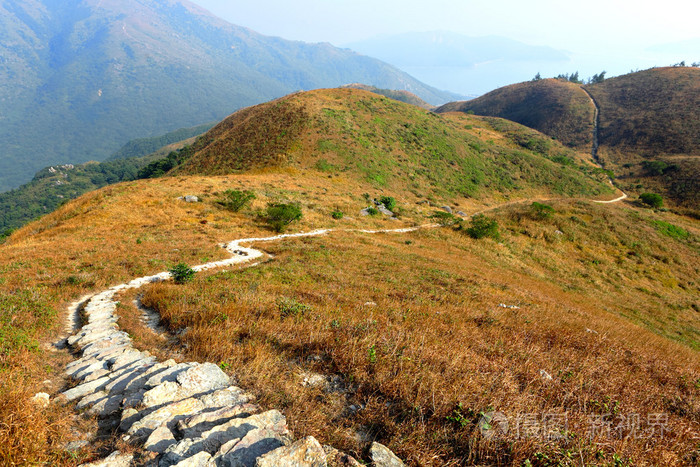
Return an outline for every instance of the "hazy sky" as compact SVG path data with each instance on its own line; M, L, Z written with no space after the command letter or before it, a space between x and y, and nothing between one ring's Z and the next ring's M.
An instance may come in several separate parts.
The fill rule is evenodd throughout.
M248 27L260 33L311 42L329 42L340 45L382 34L418 31L446 30L473 36L494 35L506 36L534 45L546 45L578 52L595 52L611 46L644 46L685 40L700 37L700 2L696 0L594 0L577 1L557 0L353 0L245 0L191 0L232 23ZM688 60L700 60L698 56Z
M567 52L569 60L564 62L494 63L448 70L439 68L403 67L404 71L433 86L467 95L479 95L501 86L530 79L538 72L545 78L578 71L582 80L604 70L609 77L655 66L665 66L684 61L688 64L700 61L700 0L389 0L191 0L231 23L250 28L262 34L309 42L329 42L339 47L378 36L410 32L448 31L470 36L503 36L536 46L548 46ZM392 58L378 56L390 63ZM667 44L671 47L649 48Z

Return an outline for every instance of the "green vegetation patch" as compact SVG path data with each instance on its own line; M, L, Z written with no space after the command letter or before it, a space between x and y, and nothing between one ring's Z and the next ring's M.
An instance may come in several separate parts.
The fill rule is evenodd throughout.
M669 223L664 221L658 220L650 221L658 231L664 235L675 239L684 240L690 238L690 233L686 230L681 227Z

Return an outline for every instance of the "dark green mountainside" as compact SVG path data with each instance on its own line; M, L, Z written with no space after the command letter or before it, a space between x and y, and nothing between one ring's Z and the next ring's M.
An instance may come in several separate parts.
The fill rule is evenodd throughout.
M138 178L140 171L151 162L159 160L169 153L192 141L192 138L211 128L211 123L195 127L182 129L158 137L137 139L128 143L106 161L102 162L90 162L83 164L67 164L47 167L37 172L31 181L15 189L0 194L0 239L15 229L38 217L53 211L68 200L76 198L85 193L107 185Z
M409 90L435 105L456 97L429 87L386 63L326 44L309 44L260 35L251 30L226 23L184 0L7 0L0 3L0 141L4 142L0 156L0 191L10 189L30 179L37 170L50 165L103 160L129 140L158 135L174 129L220 119L239 108L258 103L296 91L361 82L384 88Z

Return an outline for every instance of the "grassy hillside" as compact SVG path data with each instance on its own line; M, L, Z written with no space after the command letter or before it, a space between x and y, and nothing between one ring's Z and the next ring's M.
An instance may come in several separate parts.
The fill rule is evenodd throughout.
M526 82L500 88L473 100L446 104L436 109L439 113L460 111L508 119L538 130L556 139L566 145L583 149L592 145L594 109L588 97L577 84L555 79L545 79L536 81Z
M235 239L274 235L263 214L270 203L295 203L304 215L288 230L339 229L329 235L255 244L273 255L254 268L202 271L188 285L152 284L138 291L147 305L159 311L170 334L166 341L146 329L133 302L137 291L125 291L118 306L119 323L139 347L165 358L216 362L256 395L261 406L283 410L296 436L312 435L368 461L367 448L373 439L387 445L410 465L693 465L700 455L694 434L700 417L700 302L700 227L696 220L627 203L599 205L589 199L612 191L583 161L585 157L532 130L506 120L457 114L441 115L362 91L345 89L303 93L238 112L208 132L185 152L191 156L169 176L117 184L86 194L13 233L0 248L0 446L0 463L71 465L92 460L116 448L133 450L105 429L78 451L68 452L64 444L97 429L97 419L72 417L73 409L54 403L44 410L25 402L41 388L54 396L67 385L60 370L73 356L50 345L64 332L66 305L82 296L131 279L167 270L178 263L199 264L227 257L220 244ZM472 221L442 216L443 226L402 233L372 234L363 231L434 224L436 208L445 204L471 215L482 213L496 222L497 236L477 239L468 234ZM479 421L494 410L507 415L511 429L505 436L489 439L481 433ZM359 215L372 198L395 197L397 217ZM236 213L221 204L228 190L251 191L256 198ZM591 430L591 423L609 413L617 423L611 433ZM639 422L640 437L621 423L630 417ZM199 196L197 204L180 200L183 195ZM309 384L321 378L330 381L329 386ZM666 416L660 436L657 414Z
M160 355L219 362L246 386L254 390L263 406L282 408L297 436L313 435L364 458L369 439L389 444L410 465L486 464L491 465L550 465L583 458L586 465L656 465L688 465L699 454L691 434L699 415L697 385L700 380L698 304L698 225L673 214L573 200L547 201L554 211L542 218L528 200L486 212L500 224L501 240L475 240L450 227L413 233L371 236L356 231L262 245L275 259L251 270L201 273L190 286L154 285L146 290L145 302L161 312L169 329L179 334L169 347L143 329L129 295L121 297L120 322L140 346ZM273 235L256 216L270 202L299 202L305 217L291 229L305 232L320 227L376 229L429 223L434 210L404 190L396 192L402 220L356 215L367 204L361 193L380 194L363 180L327 176L317 169L287 169L212 177L184 176L128 182L89 193L16 232L0 250L0 296L3 301L0 372L1 458L4 464L19 459L65 465L94 459L95 452L114 446L110 437L98 439L72 455L62 448L72 438L70 411L55 405L45 412L23 403L41 387L52 393L61 389L60 364L69 356L49 349L63 325L62 309L79 296L132 278L166 269L181 261L194 265L225 257L218 244L235 238ZM478 433L480 414L493 410L507 414L514 428L518 415L568 414L564 437L549 441L537 434L488 441ZM645 430L649 414L668 413L665 437L643 438L588 437L588 419L612 410L619 414L639 414ZM258 196L250 207L234 214L217 204L223 190L251 190ZM304 378L316 374L330 376L342 390L335 392L303 384ZM280 303L303 304L303 314L284 316ZM195 193L203 202L190 204L176 198ZM489 208L477 204L462 207L470 213ZM347 215L338 221L330 213L339 210Z
M500 127L501 121L463 115L442 116L365 91L349 89L332 89L295 94L273 102L245 109L226 119L192 145L192 156L172 173L176 174L224 174L273 167L286 167L298 169L316 169L332 178L360 180L375 189L391 192L408 190L416 197L431 200L448 200L492 197L510 199L536 192L570 196L593 196L612 192L592 166L577 162L578 155L541 134L520 126L506 130Z
M618 175L620 185L632 193L638 194L647 191L657 192L679 205L697 213L700 208L700 121L700 69L688 67L672 67L651 69L614 78L586 87L600 105L600 159Z
M35 171L50 165L103 160L133 138L156 136L172 130L222 118L235 110L296 91L360 82L384 88L409 90L436 104L455 99L456 95L431 88L384 62L327 44L311 44L260 35L251 30L224 22L188 1L133 0L72 2L69 9L61 2L46 0L8 0L0 3L0 30L4 31L0 45L0 103L2 152L0 156L0 191L5 191L30 180Z

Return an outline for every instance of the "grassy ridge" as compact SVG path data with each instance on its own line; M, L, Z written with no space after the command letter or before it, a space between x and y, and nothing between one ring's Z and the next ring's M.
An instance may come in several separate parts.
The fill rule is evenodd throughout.
M583 149L589 148L592 143L592 137L594 110L589 98L577 84L555 79L545 79L536 81L520 83L500 88L478 98L469 101L449 103L438 108L436 112L472 112L478 115L501 117L538 130L556 139L566 145Z
M381 89L376 87L357 83L347 85L341 87L344 88L349 88L365 90L402 102L426 109L426 110L430 110L435 107L426 102L411 92L398 90Z
M474 198L484 196L521 197L535 191L571 196L593 196L610 192L610 188L592 174L591 168L574 162L577 154L540 134L535 134L522 126L509 132L500 131L498 122L470 116L441 116L416 107L360 90L334 89L297 94L236 113L213 129L193 146L194 155L173 174L221 174L270 167L289 167L320 170L329 176L361 180L376 189L410 192L415 196L430 199Z

